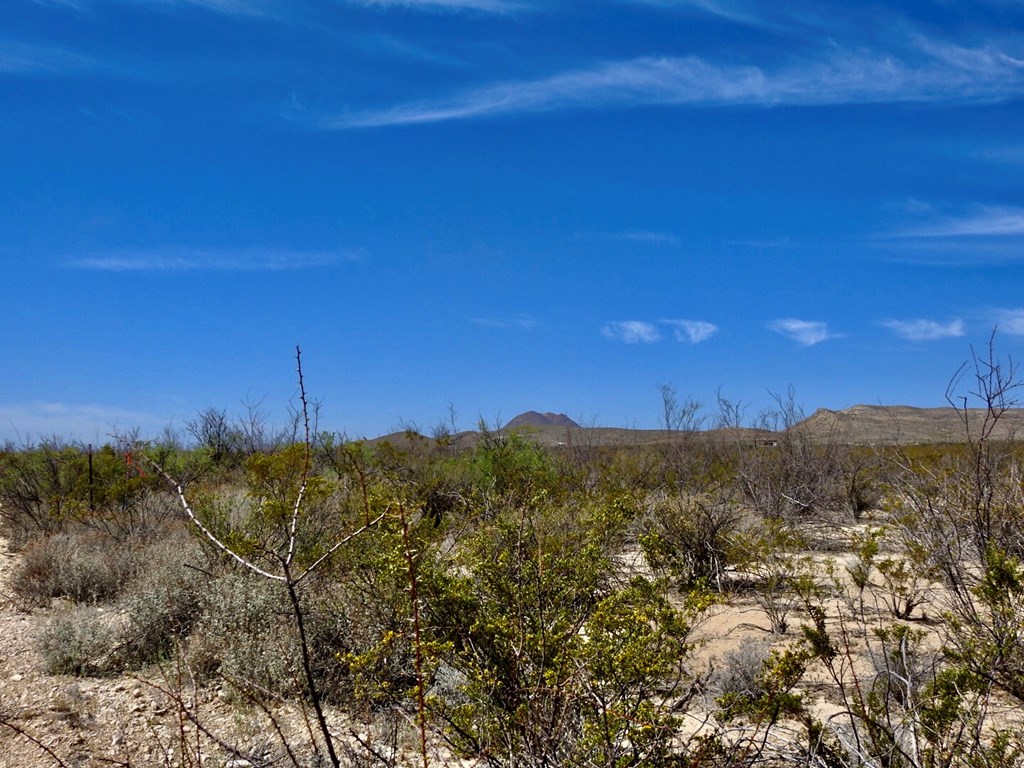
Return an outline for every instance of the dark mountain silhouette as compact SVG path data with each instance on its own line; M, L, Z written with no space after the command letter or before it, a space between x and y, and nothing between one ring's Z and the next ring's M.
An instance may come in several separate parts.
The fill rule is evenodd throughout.
M558 414L549 412L541 413L534 411L528 411L517 416L507 423L504 428L511 429L527 426L533 427L558 426L572 428L580 428L577 423L564 414Z

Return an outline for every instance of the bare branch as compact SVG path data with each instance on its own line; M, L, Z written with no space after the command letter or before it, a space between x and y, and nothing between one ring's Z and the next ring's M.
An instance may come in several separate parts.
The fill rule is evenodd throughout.
M174 488L184 511L191 521L207 539L218 549L246 568L263 577L278 582L285 582L285 576L274 574L260 568L256 565L238 554L223 542L211 531L207 528L193 511L184 494L182 487L161 466L151 459L147 459L148 463Z
M304 426L304 461L300 484L293 509L290 523L288 549L284 562L290 566L293 561L295 553L299 515L308 483L311 459L311 450L308 405L303 376L301 360L301 348L296 345L296 360L301 409Z
M389 504L385 511L372 520L366 523L358 529L352 532L338 541L325 553L309 566L298 576L293 580L296 585L303 580L313 572L318 566L332 555L342 546L349 542L369 529L374 527L387 516L391 508Z

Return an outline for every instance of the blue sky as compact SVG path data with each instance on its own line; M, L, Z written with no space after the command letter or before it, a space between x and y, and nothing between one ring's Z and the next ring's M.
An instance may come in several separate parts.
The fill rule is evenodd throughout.
M709 402L718 388L754 413L790 385L807 410L865 403L941 405L948 377L997 324L1001 351L1021 357L1024 336L1024 5L1014 0L859 3L702 0L7 0L0 4L0 350L0 440L57 434L90 441L135 426L152 435L211 406L241 413L243 401L260 401L280 421L295 393L294 346L302 345L307 387L322 403L322 427L370 437L411 421L427 429L454 408L461 429L533 409L564 412L586 424L655 428L660 414L659 384Z

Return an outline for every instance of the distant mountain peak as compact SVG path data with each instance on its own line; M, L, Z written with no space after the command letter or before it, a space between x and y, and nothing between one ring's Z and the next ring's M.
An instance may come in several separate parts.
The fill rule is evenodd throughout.
M579 428L579 425L565 414L548 412L544 413L540 413L535 411L528 411L517 416L507 423L504 428L509 429L526 426L536 427L551 426L562 426L572 428Z

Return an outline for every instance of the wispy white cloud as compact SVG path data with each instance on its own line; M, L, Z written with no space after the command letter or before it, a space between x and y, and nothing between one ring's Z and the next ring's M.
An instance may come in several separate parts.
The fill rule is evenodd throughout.
M905 51L900 56L863 50L834 49L825 59L798 62L772 71L753 66L715 64L698 57L650 57L599 63L590 68L570 71L535 80L501 82L470 90L446 99L411 102L383 109L337 115L319 121L322 128L333 129L428 123L502 115L574 109L618 108L647 105L820 105L856 103L994 101L1024 96L1024 62L992 48L968 49L935 43Z
M464 10L489 12L494 13L507 13L522 8L523 3L506 0L347 0L352 4L370 7L401 7L413 9L440 11L460 11Z
M885 320L880 324L888 328L901 338L912 341L931 341L949 338L957 338L966 335L963 321L958 318L945 323L926 319L900 320Z
M973 212L964 215L941 218L927 224L909 228L895 234L899 237L937 238L964 237L987 237L1024 235L1024 208L996 206L978 206Z
M230 15L243 15L260 16L272 14L274 4L268 0L133 0L138 3L179 6L190 6L213 12Z
M973 157L985 161L1001 164L1018 165L1024 165L1024 144L1019 145L1007 144L1008 145L979 147L969 154Z
M827 323L818 321L810 321L793 318L786 318L776 320L768 324L769 329L787 337L803 346L812 346L830 339L838 338L838 335L829 333Z
M81 269L114 272L186 272L205 271L228 272L264 272L287 271L326 266L342 261L355 261L362 257L357 251L336 254L326 253L310 253L261 250L160 249L151 251L122 252L81 257L68 260L66 266Z
M289 4L283 0L34 0L39 4L56 6L75 11L82 11L94 6L105 4L133 5L159 11L168 11L187 8L202 10L223 15L256 17L265 16L277 16Z
M74 10L79 10L83 8L87 0L32 0L36 5L52 6L56 6L64 8L68 8Z
M54 47L27 44L18 41L0 39L0 74L43 74L62 73L72 71L92 71L106 68L94 60L70 50Z
M719 331L719 327L712 323L700 320L676 319L664 319L659 322L672 326L674 335L677 341L697 344L707 340Z
M539 322L534 318L526 314L521 314L510 317L483 317L471 318L471 322L475 324L487 327L504 329L525 330L531 330L539 326Z
M757 24L758 20L751 14L745 11L735 3L722 0L620 0L631 4L655 6L666 8L677 8L692 9L708 14L747 24Z
M365 50L373 54L383 53L408 60L421 61L448 67L463 68L467 66L467 62L447 52L442 53L440 49L428 48L410 43L405 40L395 36L378 32L358 40L358 45Z
M651 323L643 321L631 320L629 321L616 321L606 323L601 329L601 333L607 338L629 344L656 342L661 338L657 328Z
M1018 309L1006 309L996 310L994 318L999 331L1005 333L1016 336L1024 336L1024 309L1016 308Z
M652 231L644 231L631 231L619 233L615 237L621 240L659 245L673 245L679 243L679 238L674 234L668 232Z
M724 244L728 246L758 249L767 249L790 248L800 247L802 243L789 237L778 237L780 238L748 239L730 240Z
M0 440L10 440L18 442L58 437L86 442L105 442L113 434L139 428L146 434L154 435L169 421L164 417L139 411L98 404L73 404L49 402L36 402L25 404L0 404Z
M1024 260L1024 247L1019 236L994 237L915 237L904 235L894 236L890 235L876 241L875 246L887 253L886 258L895 262L925 266L948 267L975 267L983 265L995 266L1017 264Z
M995 73L1005 74L1015 70L1019 72L1024 66L1024 58L1012 55L990 46L971 48L918 35L914 40L915 45L924 53L933 57L937 61L947 64L954 71L962 72L965 77L972 73L984 79Z

